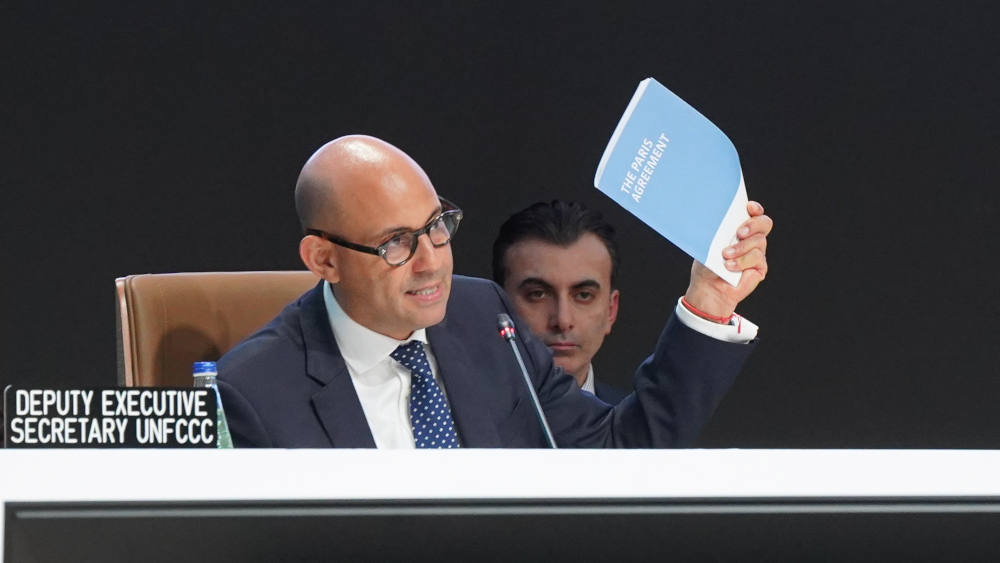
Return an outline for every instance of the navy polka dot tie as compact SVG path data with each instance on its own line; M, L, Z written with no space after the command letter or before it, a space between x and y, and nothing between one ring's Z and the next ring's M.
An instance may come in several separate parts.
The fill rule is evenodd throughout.
M411 341L398 347L390 356L411 371L410 413L412 430L417 448L460 448L450 409L440 388L435 381L421 342Z

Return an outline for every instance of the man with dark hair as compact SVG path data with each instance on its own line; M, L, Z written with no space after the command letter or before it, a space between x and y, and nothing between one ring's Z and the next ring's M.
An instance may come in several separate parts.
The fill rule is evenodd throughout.
M668 321L655 355L636 371L634 393L614 408L584 392L553 361L550 351L526 329L515 342L531 385L530 389L508 343L497 334L498 315L517 316L502 289L491 281L452 275L451 245L463 212L439 196L423 169L402 150L374 137L351 135L329 142L307 159L296 186L296 208L305 233L299 244L300 259L323 281L285 308L274 320L219 359L219 388L235 445L263 447L434 448L451 447L545 447L549 442L539 415L543 413L559 447L680 447L689 446L735 377L752 348L707 337L681 323ZM692 278L692 286L702 290L693 303L721 312L752 291L767 270L762 245L772 223L759 208L744 225L731 269L744 272L739 292L727 296L717 277ZM542 410L536 412L532 396L536 394Z
M550 202L538 202L512 215L501 227L493 246L492 263L494 281L503 287L511 298L518 313L531 329L551 349L556 364L573 377L581 388L612 404L619 402L627 393L623 390L595 380L592 359L611 330L618 312L619 293L616 284L619 261L614 228L597 212L579 203L554 200Z
M550 202L538 202L512 215L501 227L493 246L492 263L494 280L506 290L519 314L534 332L551 350L556 364L573 377L581 388L612 404L623 399L627 392L596 380L592 360L618 317L619 293L616 283L619 260L614 228L597 212L580 203L554 200ZM675 313L688 327L717 338L738 342L748 342L756 336L756 326L742 319L740 327L725 327L700 315L700 311L679 303ZM696 262L693 273L700 271Z

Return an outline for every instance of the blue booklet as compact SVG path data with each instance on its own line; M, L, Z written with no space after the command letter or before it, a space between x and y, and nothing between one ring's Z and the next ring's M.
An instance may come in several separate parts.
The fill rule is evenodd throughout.
M594 180L595 186L649 226L732 285L737 285L741 274L725 269L721 250L736 242L736 230L747 218L747 196L737 152L733 144L722 131L701 114L654 79L649 77L640 83L618 124L601 159Z

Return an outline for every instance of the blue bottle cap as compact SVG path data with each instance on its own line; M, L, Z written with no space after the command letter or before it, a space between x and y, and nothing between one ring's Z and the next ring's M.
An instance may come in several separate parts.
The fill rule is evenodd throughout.
M212 361L204 361L202 362L194 362L193 367L193 375L198 375L217 374L217 369L216 362Z

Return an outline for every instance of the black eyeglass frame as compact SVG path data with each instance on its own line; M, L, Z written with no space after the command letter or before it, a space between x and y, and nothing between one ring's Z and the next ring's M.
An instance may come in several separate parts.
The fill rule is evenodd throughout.
M353 250L378 256L382 258L389 266L396 267L406 264L415 254L420 235L427 234L430 240L429 232L432 227L446 217L455 217L455 229L449 232L448 240L440 244L430 243L436 248L449 244L457 230L464 215L461 209L445 198L439 197L442 207L442 212L433 217L430 221L421 228L414 231L394 235L380 245L373 247L353 243L321 230L309 228L304 230L304 234L317 236L334 244ZM386 256L386 247L393 240L404 235L412 235L409 254L403 261L394 264L390 262Z

